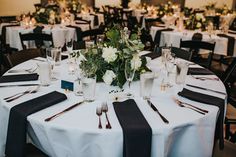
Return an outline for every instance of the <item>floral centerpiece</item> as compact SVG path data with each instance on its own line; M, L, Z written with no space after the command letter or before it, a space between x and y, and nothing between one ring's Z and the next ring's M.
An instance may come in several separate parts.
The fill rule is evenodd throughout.
M58 6L54 5L50 6L50 5L46 7L41 7L37 8L35 12L34 11L33 16L37 22L38 23L46 24L50 23L51 24L60 23L61 20L60 15L60 10Z
M108 29L105 33L105 40L103 44L94 46L89 48L83 52L81 52L79 56L83 58L79 66L86 75L90 75L97 74L97 80L100 82L104 81L106 84L111 85L122 87L126 81L124 70L125 70L125 61L130 60L133 69L135 69L135 73L134 80L138 80L141 72L150 71L146 66L146 59L139 56L139 51L143 49L144 47L139 38L139 34L133 34L129 35L129 32L127 28L123 29L120 25L116 25Z
M161 4L156 7L157 9L157 16L161 18L162 17L165 15L169 16L167 15L173 15L174 11L172 7L173 5L174 4L170 1L169 1L165 4Z
M80 0L68 0L67 3L67 7L70 12L71 13L75 13L73 14L81 12L81 7L82 5Z
M188 29L193 30L198 29L205 30L207 25L207 23L206 19L202 13L194 13L192 14L191 14L187 20L185 22L185 28Z

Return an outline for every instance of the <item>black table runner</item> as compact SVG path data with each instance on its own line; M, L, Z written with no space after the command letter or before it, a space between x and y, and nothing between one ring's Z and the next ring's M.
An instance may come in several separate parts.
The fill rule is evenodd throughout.
M11 108L9 118L6 146L5 153L7 157L25 157L26 155L25 149L26 145L26 141L27 121L27 116L38 111L63 101L67 99L66 95L55 91L50 93L49 93L22 103Z
M160 42L161 34L163 31L173 31L173 29L169 28L165 29L163 29L157 30L155 35L154 42L157 46L160 46Z
M219 108L220 112L219 116L217 120L216 128L215 133L215 138L218 139L219 139L219 143L220 149L223 149L224 147L224 135L223 137L224 132L223 127L224 123L224 119L225 103L224 99L219 98L214 96L204 94L192 91L184 88L181 92L178 93L178 95L189 99L195 101L208 104L211 105L217 106Z
M11 75L7 75L0 77L0 83L12 82L27 81L31 81L38 80L39 75L37 73L34 73L30 74L25 74Z
M114 102L113 105L117 116L122 128L123 132L124 143L123 144L123 157L150 157L151 155L152 132L151 128L141 112L133 99L130 99L123 102Z

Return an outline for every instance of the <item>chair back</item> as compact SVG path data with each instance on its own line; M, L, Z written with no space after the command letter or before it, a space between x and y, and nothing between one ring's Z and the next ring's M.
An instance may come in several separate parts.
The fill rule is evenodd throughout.
M40 49L25 49L27 50L23 50L15 52L11 54L6 54L6 58L8 63L10 67L11 68L17 65L30 59L38 57L42 57L42 53Z
M233 76L234 73L235 75L236 65L236 58L233 58L232 62L231 62L223 74L221 78L221 79L224 84L228 82L232 82L232 80L231 80Z
M184 41L181 38L180 44L180 48L188 48L190 51L197 50L197 51L193 51L197 53L198 54L192 54L192 56L191 60L198 64L199 64L209 69L210 69L213 55L214 54L215 42L214 43L210 43L205 41L192 40L188 40ZM198 53L201 51L198 51L200 49L207 50L209 51L208 56L206 59L201 58L201 55Z
M36 46L37 48L41 48L44 44L44 42L50 42L51 44L50 46L54 47L53 38L52 39L52 34L36 33L27 33L25 34L19 33L22 46L23 49L27 49L27 47L24 43L24 42L35 41Z
M192 56L192 52L187 51L187 50L176 47L171 47L171 52L175 54L176 57L184 59L190 61Z

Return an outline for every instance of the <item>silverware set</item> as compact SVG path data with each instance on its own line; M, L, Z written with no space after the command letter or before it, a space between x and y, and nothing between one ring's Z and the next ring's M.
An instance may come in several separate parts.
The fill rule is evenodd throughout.
M98 126L99 129L102 129L101 117L103 112L105 113L106 121L106 129L111 129L112 128L107 114L108 110L108 106L106 102L104 102L103 101L102 106L96 108L96 115L97 115L99 119Z
M36 68L34 68L32 67L28 69L14 69L16 70L12 69L14 70L9 70L8 73L24 73L25 72L30 73L34 73L38 68L38 64Z
M17 93L11 96L5 98L3 99L7 102L10 102L15 100L27 94L30 94L38 92L40 86L35 86L37 87L33 86L35 87L30 87L30 88L23 92Z
M196 76L190 75L195 79L197 79L203 81L208 80L219 81L221 79L214 77L215 78L201 76Z
M173 98L173 99L177 105L179 105L181 107L187 108L197 112L204 115L207 113L208 113L208 111L204 109L197 107L188 103L184 102L181 101L176 98Z

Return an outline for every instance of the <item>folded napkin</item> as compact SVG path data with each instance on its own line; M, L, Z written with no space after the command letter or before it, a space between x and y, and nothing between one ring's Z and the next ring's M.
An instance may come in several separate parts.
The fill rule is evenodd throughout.
M63 101L67 99L66 95L58 92L54 91L52 92L39 97L22 103L11 108L10 113L8 126L7 137L5 153L7 157L24 157L26 156L26 152L25 148L26 142L27 121L27 116L38 111Z
M123 146L123 157L150 157L151 155L151 150L152 132L151 128L139 109L133 99L130 99L123 102L114 102L113 105L117 116L123 131L123 137L124 141Z
M181 92L178 93L178 95L189 99L195 101L208 104L211 105L217 106L219 108L220 112L219 116L217 120L216 128L215 133L215 139L219 139L219 143L220 149L223 149L224 147L224 135L223 137L224 132L223 128L224 122L224 118L225 104L225 100L220 98L209 95L204 94L192 91L189 90L184 88Z
M27 81L31 81L38 80L38 76L40 76L36 73L31 73L33 74L24 74L12 75L8 75L0 77L0 83L12 82Z
M169 28L165 29L163 29L157 30L155 36L154 41L155 45L156 43L158 47L160 44L161 33L164 31L173 31L173 29Z
M154 59L160 57L160 53L150 52L152 53L148 53L141 56L144 57L151 57L149 58Z
M204 36L200 33L194 33L192 37L192 40L199 41L201 41L203 37Z
M229 56L233 56L234 52L235 38L231 36L229 36L225 34L217 34L217 36L227 38L228 39L227 50L227 55Z
M95 14L90 13L90 15L94 16L94 26L97 26L99 23L98 18L99 17Z
M33 30L34 33L42 33L42 31L44 28L44 26L36 26Z
M188 71L188 75L214 75L214 73L207 69L203 68L189 68Z

